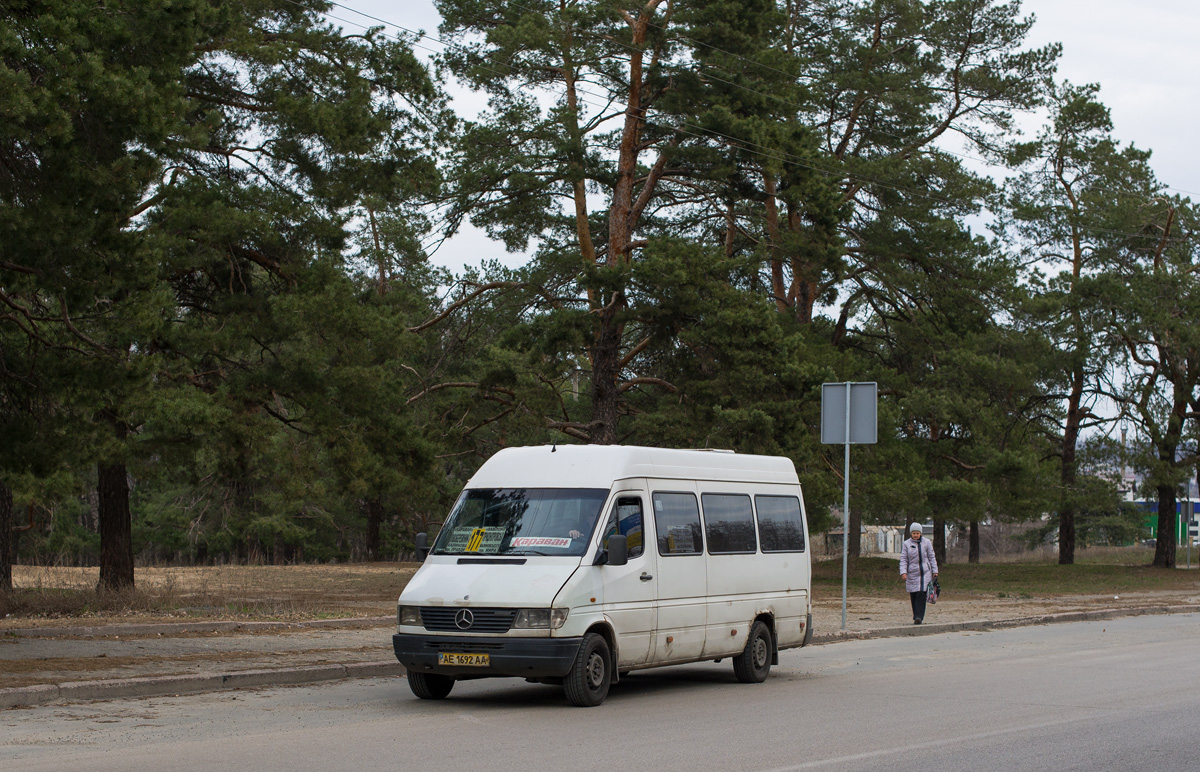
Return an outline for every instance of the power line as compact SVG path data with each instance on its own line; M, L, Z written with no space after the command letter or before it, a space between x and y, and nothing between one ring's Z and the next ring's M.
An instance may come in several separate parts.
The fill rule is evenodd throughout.
M750 153L774 160L789 161L798 166L838 179L849 178L906 193L938 203L955 206L957 202L876 178L842 169L835 169L819 166L801 157L785 151L776 151L763 145L744 140L683 121L682 126L690 131L642 117L642 122L649 126L679 133L702 139L718 138L751 148L761 148ZM430 35L352 8L343 4L335 2L331 4L383 24L435 42L447 48L455 48L470 53L465 48ZM607 101L605 97L576 86L576 92L595 98ZM326 14L330 18L367 29L366 25ZM489 66L479 64L480 68L502 77L506 74ZM602 105L581 98L581 101L594 108L603 109ZM424 50L440 53L425 46L420 46ZM937 152L956 155L938 148ZM755 91L761 96L771 97L771 95Z
M798 76L763 62L727 50L717 46L672 32L669 39L687 42L697 46L701 46L739 61L751 64L758 68L793 78ZM730 81L717 78L721 82L770 99L774 99L790 106L799 108L800 106L776 95L770 94ZM986 159L939 148L939 151L951 156L977 162L988 168L1007 169ZM1199 195L1193 192L1163 184L1162 189L1178 192L1191 196ZM509 0L509 4L532 13L539 12L514 0ZM646 24L667 34L667 28L648 20ZM714 69L732 77L738 75L723 68L716 68L706 65L710 69ZM903 140L902 136L880 131L879 133L896 139ZM622 41L613 41L632 50L636 50ZM585 34L589 34L589 30L582 30Z

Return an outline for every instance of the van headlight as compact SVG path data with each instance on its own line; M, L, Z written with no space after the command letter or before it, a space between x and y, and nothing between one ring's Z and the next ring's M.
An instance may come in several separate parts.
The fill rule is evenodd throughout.
M398 625L409 626L423 626L419 607L414 606L398 605L397 614L397 621Z
M564 625L568 615L568 609L562 608L540 608L538 609L519 609L511 627L515 629L559 629Z

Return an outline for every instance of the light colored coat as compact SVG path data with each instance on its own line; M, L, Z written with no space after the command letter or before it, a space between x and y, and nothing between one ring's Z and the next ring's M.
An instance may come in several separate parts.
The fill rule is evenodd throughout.
M938 570L936 559L931 541L926 538L921 538L919 542L909 538L903 542L900 554L899 571L901 575L907 574L906 583L906 591L911 592L917 592L925 590Z

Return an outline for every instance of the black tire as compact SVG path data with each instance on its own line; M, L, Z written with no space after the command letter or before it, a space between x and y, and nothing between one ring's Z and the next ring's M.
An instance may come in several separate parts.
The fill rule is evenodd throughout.
M448 696L456 680L448 676L438 674L409 671L407 677L410 688L415 695L421 699L438 700L443 699Z
M600 705L607 695L610 686L612 665L609 646L603 637L594 633L588 633L584 637L575 661L564 679L564 690L567 698L572 704L582 707L590 707Z
M761 683L767 678L771 665L773 645L771 633L767 626L762 621L755 621L751 627L745 650L733 658L733 666L735 675L738 681L744 683Z

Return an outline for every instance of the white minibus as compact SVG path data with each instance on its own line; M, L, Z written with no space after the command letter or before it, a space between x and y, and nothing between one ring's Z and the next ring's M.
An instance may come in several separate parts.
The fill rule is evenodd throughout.
M503 449L490 458L467 483L432 545L418 534L418 549L427 556L399 598L393 647L414 694L425 699L446 698L457 680L504 676L563 686L568 701L581 706L599 705L620 676L637 669L730 657L739 682L763 682L781 650L811 642L811 570L803 496L790 459L715 451L639 447L560 445Z

